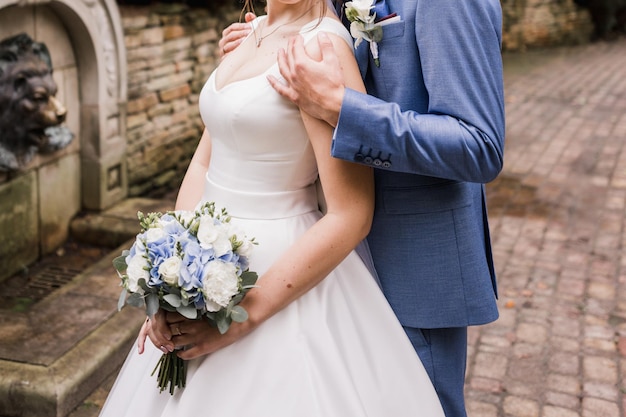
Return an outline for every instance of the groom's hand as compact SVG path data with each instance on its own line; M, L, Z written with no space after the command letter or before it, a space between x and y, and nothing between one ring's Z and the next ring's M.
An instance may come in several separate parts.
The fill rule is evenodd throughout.
M343 73L338 55L331 39L322 31L317 37L318 45L311 45L311 52L308 51L301 36L290 39L286 50L279 50L278 63L281 75L284 79L284 83L272 76L268 76L268 81L277 92L297 105L304 111L314 117L325 121L332 126L336 127L345 90Z
M236 49L250 33L252 29L250 22L256 18L255 14L249 12L246 13L244 18L246 23L234 23L232 24L222 31L222 38L218 41L220 59L222 57Z

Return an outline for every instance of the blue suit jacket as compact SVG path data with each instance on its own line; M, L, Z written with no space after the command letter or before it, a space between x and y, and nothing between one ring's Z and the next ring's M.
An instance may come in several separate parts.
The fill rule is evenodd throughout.
M422 328L445 328L487 323L497 318L495 276L490 243L483 184L494 179L503 168L504 114L501 51L501 8L499 0L387 0L388 8L400 16L401 21L384 27L382 41L378 43L380 66L375 66L367 42L361 43L356 53L369 96L347 89L334 135L332 152L334 157L375 166L376 204L373 226L368 240L384 292L403 325Z

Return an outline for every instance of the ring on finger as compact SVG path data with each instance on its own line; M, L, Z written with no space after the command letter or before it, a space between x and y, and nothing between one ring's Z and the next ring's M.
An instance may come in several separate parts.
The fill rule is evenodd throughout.
M178 336L182 335L182 332L180 331L180 327L177 325L175 328L176 335Z

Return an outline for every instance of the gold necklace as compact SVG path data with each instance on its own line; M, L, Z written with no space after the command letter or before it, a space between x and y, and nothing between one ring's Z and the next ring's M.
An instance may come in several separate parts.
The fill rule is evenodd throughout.
M260 47L262 40L268 37L273 34L279 29L284 26L289 24L294 23L306 15L315 5L315 3L303 13L294 19L290 21L284 23L278 26L269 33L264 36L263 37L260 33L258 37L257 36L256 29L254 30L254 34L256 41L256 48Z

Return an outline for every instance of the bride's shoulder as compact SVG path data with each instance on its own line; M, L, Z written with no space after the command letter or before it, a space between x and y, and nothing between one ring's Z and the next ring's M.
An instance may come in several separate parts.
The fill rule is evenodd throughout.
M303 27L300 33L305 39L305 41L311 39L319 33L324 32L336 35L344 40L351 46L353 41L351 35L341 22L336 17L326 16L322 18L314 20Z

